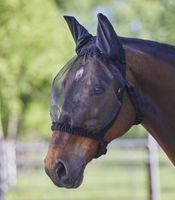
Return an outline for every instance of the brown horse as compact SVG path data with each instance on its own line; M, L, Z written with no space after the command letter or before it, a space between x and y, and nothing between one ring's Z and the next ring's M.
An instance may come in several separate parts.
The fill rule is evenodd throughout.
M51 114L53 123L52 127L53 133L47 155L45 159L45 168L46 172L57 186L69 188L76 188L81 184L85 167L94 157L98 157L106 152L106 144L125 133L135 124L140 123L158 142L174 165L175 165L175 112L172 110L175 105L175 47L168 45L146 40L118 37L108 19L99 13L98 20L97 36L95 37L88 33L86 29L77 22L75 18L71 17L65 17L76 43L76 51L78 56L69 63L70 67L66 69L68 71L61 86L61 94L64 98L61 102L61 110L58 117L58 106L52 102L57 102L59 98L53 99L60 88L54 86L54 81L51 98ZM56 77L55 81L60 78Z

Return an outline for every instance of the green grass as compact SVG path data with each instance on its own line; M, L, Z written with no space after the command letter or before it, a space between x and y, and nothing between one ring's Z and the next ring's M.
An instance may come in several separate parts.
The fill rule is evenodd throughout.
M126 150L112 150L108 155L96 160L89 164L85 172L85 175L83 183L80 188L76 189L66 189L58 188L52 184L50 180L42 169L24 172L19 172L17 183L17 185L11 188L7 194L6 200L99 200L112 200L116 199L129 200L148 200L148 184L146 167L144 162L146 155L144 151L140 150L134 150L130 151ZM161 200L175 200L175 169L169 164L171 163L167 163L161 167L160 172ZM161 156L161 160L165 160L165 156ZM127 157L129 159L123 159Z

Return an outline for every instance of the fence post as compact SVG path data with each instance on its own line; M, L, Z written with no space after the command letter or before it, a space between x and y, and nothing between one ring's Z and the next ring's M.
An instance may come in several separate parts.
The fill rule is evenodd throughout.
M148 139L147 137L148 143L148 169L149 187L149 200L159 200L160 196L160 188L159 171L159 164L158 151L158 147L157 143L153 137L149 134L148 135Z
M5 164L5 148L3 140L0 140L0 200L4 200L5 196L6 186L7 188L6 179L7 177L5 176L7 176Z
M16 182L16 174L17 176L16 169L16 158L15 145L13 141L8 141L0 140L0 200L4 200L6 191L8 190L9 186L14 185Z
M12 139L12 141L8 141L6 144L6 160L7 164L6 162L7 172L7 181L8 187L12 186L16 184L17 176L16 159L16 148L15 143Z

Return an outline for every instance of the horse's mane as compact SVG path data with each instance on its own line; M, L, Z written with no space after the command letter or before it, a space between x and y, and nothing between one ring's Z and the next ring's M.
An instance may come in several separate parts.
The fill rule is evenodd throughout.
M128 45L141 51L147 53L151 55L167 61L175 65L175 46L173 45L166 44L157 42L154 41L141 39L131 38L120 37L122 43Z

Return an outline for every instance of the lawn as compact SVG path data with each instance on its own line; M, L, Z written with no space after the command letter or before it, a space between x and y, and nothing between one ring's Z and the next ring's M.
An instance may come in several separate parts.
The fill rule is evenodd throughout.
M103 157L90 163L86 169L83 183L80 188L72 190L72 189L67 190L67 189L58 188L51 183L50 179L46 175L42 168L36 170L20 171L18 172L18 176L17 185L11 188L7 194L6 200L99 200L112 200L116 199L123 200L148 200L148 179L145 162L146 157L146 153L142 150L131 150L133 151L125 150L110 150L107 156L103 156ZM163 154L161 152L161 161L164 161L160 169L160 188L161 192L160 197L161 200L175 200L175 171L174 167L170 164Z

